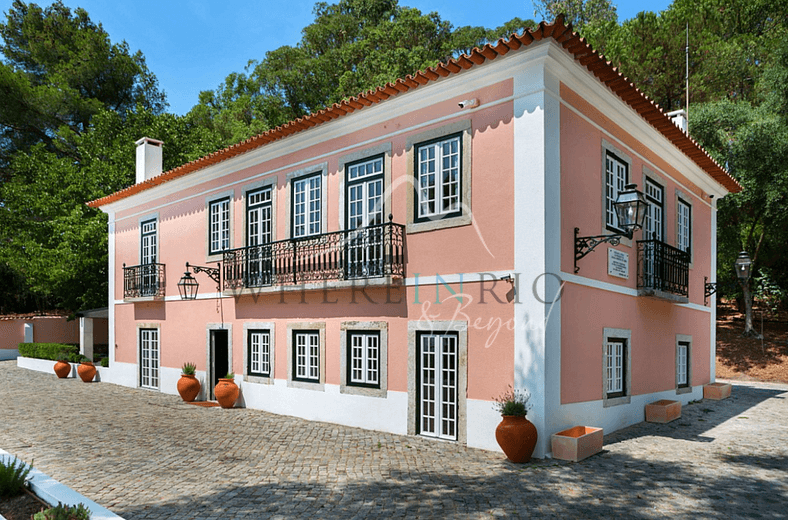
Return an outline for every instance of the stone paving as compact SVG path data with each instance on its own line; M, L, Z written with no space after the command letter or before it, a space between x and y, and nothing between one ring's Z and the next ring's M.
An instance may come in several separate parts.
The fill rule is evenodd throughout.
M17 368L14 361L0 362L0 446L79 492L129 520L146 519L327 518L551 518L788 518L788 385L736 382L732 397L724 401L703 401L684 406L681 419L664 425L643 423L607 435L603 452L577 464L546 459L523 465L510 464L498 454L415 437L400 436L292 418L249 409L202 408L182 403L178 397L103 383L83 384L79 379L59 380L53 375Z

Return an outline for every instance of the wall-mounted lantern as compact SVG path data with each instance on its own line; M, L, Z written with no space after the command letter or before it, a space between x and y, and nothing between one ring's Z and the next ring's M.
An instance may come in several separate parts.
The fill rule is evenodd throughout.
M193 269L195 274L202 272L206 274L217 283L217 292L221 292L221 274L220 267L214 268L191 265L186 261L186 271L180 280L177 285L182 300L195 300L197 295L199 284L189 271L190 268Z

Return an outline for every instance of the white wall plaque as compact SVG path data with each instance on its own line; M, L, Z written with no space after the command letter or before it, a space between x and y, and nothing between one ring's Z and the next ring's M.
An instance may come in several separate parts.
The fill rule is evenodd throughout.
M608 248L608 274L612 276L628 279L629 271L629 254L619 250L611 248Z

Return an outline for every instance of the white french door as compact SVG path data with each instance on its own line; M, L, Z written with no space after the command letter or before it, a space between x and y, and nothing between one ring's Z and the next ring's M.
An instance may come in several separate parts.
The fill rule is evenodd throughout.
M140 294L143 296L153 296L158 294L158 270L156 265L158 249L157 240L157 220L152 220L141 223L141 286Z
M383 275L383 227L374 227L384 223L383 190L383 159L379 157L348 167L347 208L347 228L350 232L348 236L348 278L376 276Z
M158 329L140 329L140 387L147 388L158 389L159 385L159 333Z
M455 334L443 333L426 333L419 336L419 430L421 435L452 440L457 440L458 382L458 339Z
M272 271L271 248L270 244L272 240L272 208L271 187L247 194L247 239L246 243L248 248L247 273L247 286L252 287L272 284Z

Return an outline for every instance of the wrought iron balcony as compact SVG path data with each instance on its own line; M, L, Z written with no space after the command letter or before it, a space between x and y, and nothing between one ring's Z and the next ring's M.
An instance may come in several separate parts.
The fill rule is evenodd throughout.
M128 267L123 263L124 277L124 299L141 298L151 297L156 298L160 298L164 297L165 289L165 264L152 263Z
M690 257L688 253L658 240L638 240L638 292L642 295L653 296L671 301L684 303L688 302L689 267Z
M224 290L285 285L295 285L328 281L358 280L404 275L404 225L390 223L294 239L290 239L225 251L222 265Z

